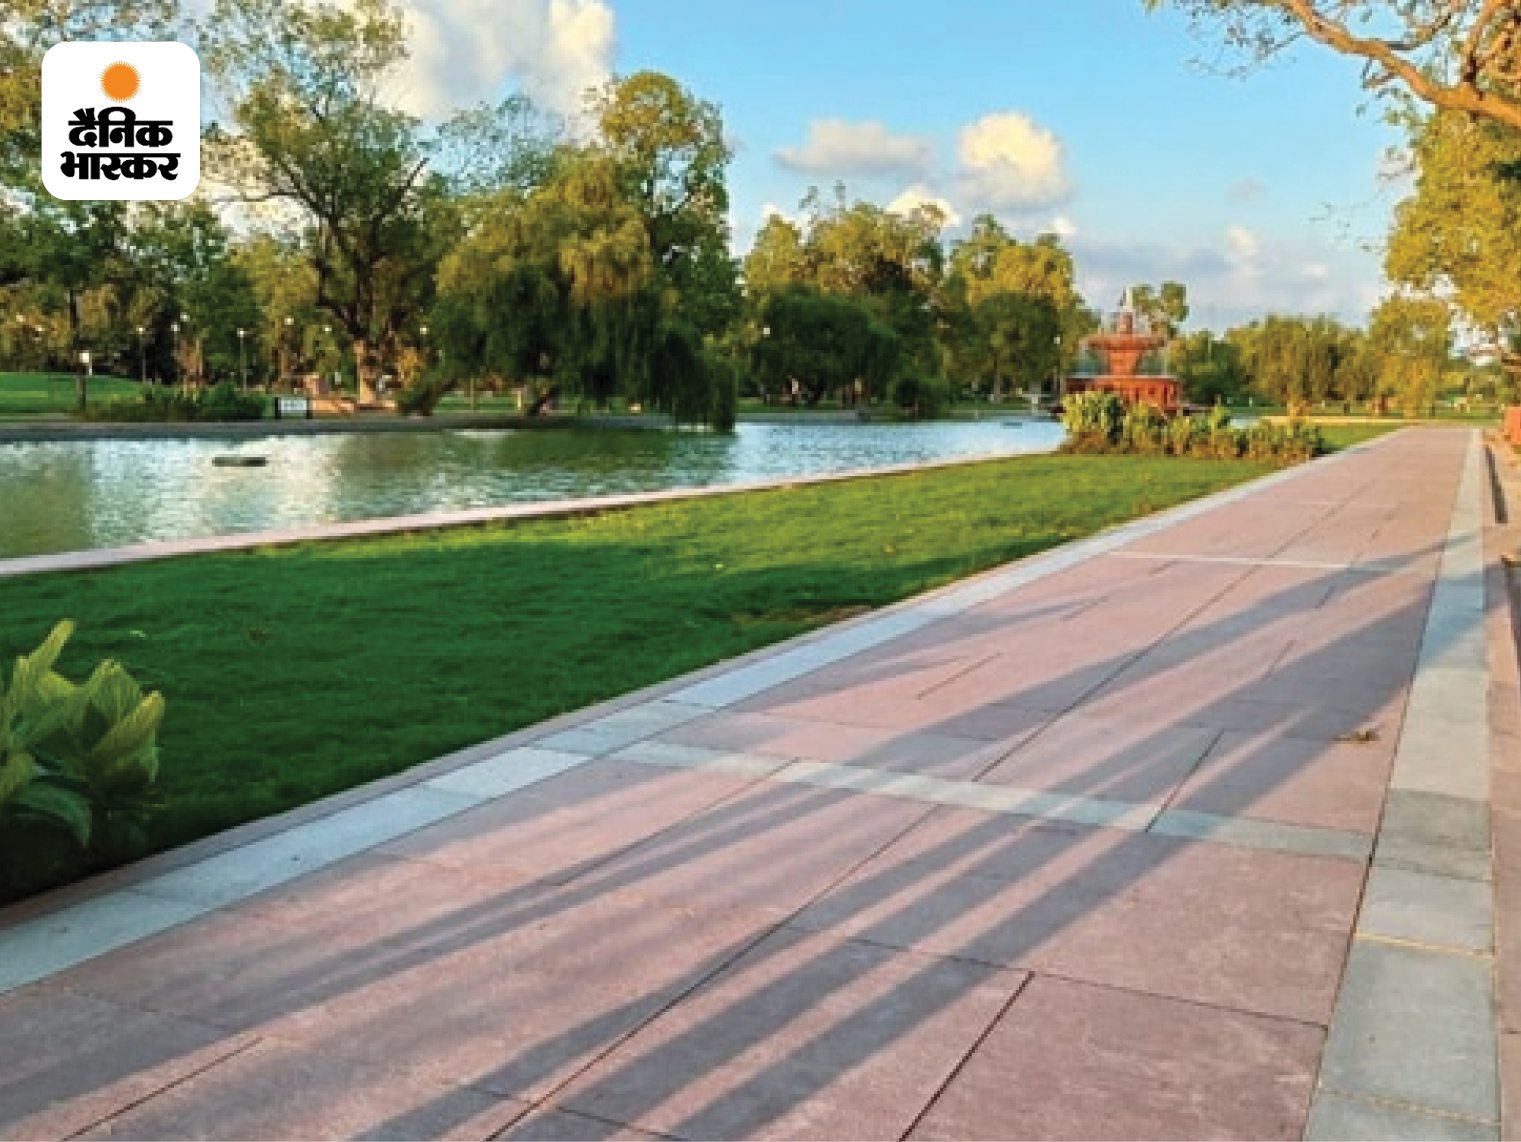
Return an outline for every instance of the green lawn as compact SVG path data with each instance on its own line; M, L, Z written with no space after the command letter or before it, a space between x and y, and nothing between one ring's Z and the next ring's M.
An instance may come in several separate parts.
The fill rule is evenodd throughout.
M1336 452L1351 446L1410 426L1399 422L1381 423L1361 424L1322 424L1318 426L1329 451Z
M656 505L595 516L208 555L95 571L0 580L0 662L29 650L64 616L79 622L60 669L81 678L103 657L113 657L168 699L160 784L169 806L151 824L153 847L165 847L321 797L456 749L714 662L1261 474L1263 465L1148 458L1041 456L895 476Z
M74 413L76 407L75 376L67 373L0 373L0 416L9 416ZM141 387L137 380L97 375L88 381L88 397L91 405L114 399L130 399L136 397Z

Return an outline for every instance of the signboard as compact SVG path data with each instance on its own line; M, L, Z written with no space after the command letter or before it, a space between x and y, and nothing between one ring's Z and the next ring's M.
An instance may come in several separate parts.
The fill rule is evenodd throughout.
M276 406L277 418L295 417L300 418L310 418L311 412L309 399L303 396L287 397L277 397Z
M177 200L191 195L200 180L200 73L198 57L190 47L180 42L138 42L68 41L53 45L44 56L41 72L41 154L44 185L54 197L67 200Z

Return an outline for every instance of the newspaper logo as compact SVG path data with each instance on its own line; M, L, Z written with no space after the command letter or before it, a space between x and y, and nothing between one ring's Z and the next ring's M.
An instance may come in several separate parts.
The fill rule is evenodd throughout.
M194 191L200 179L200 70L198 57L188 45L176 42L66 42L55 45L45 55L42 66L42 169L44 185L55 198L77 200L182 200Z

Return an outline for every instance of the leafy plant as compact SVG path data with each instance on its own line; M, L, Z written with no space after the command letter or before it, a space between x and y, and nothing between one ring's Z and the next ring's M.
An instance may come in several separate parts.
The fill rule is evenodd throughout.
M0 890L6 895L52 881L70 865L119 857L141 840L137 822L157 805L151 792L158 770L157 731L166 708L160 693L145 694L123 667L110 660L100 663L85 683L75 684L54 671L54 665L74 626L63 620L33 654L18 658L8 686L0 697ZM72 846L56 844L60 834L68 836Z

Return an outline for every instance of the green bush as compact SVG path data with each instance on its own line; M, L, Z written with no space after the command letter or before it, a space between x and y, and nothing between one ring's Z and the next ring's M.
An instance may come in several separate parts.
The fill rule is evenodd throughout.
M1075 454L1126 453L1130 454L1186 456L1218 460L1248 459L1280 463L1297 463L1326 452L1326 444L1318 428L1293 421L1284 426L1262 423L1248 429L1230 428L1230 411L1218 404L1207 415L1166 417L1155 407L1142 401L1127 407L1115 393L1091 392L1072 395L1065 402L1064 423L1069 435L1060 450Z
M935 378L906 375L897 379L892 385L891 398L894 405L904 413L917 419L934 419L944 415L951 408L952 396L949 383Z
M457 381L441 374L420 377L396 396L397 411L403 415L431 416L445 395L457 386Z
M231 381L223 381L204 393L184 393L177 389L153 385L143 385L136 400L113 400L90 408L86 415L87 420L116 423L164 423L260 420L264 416L265 402L262 396L243 394Z
M52 669L73 628L72 621L59 622L37 651L18 659L7 688L0 695L0 900L8 899L132 856L144 841L138 822L156 806L152 788L158 772L157 731L164 714L164 699L157 692L146 695L121 665L104 660L83 684L74 684Z

